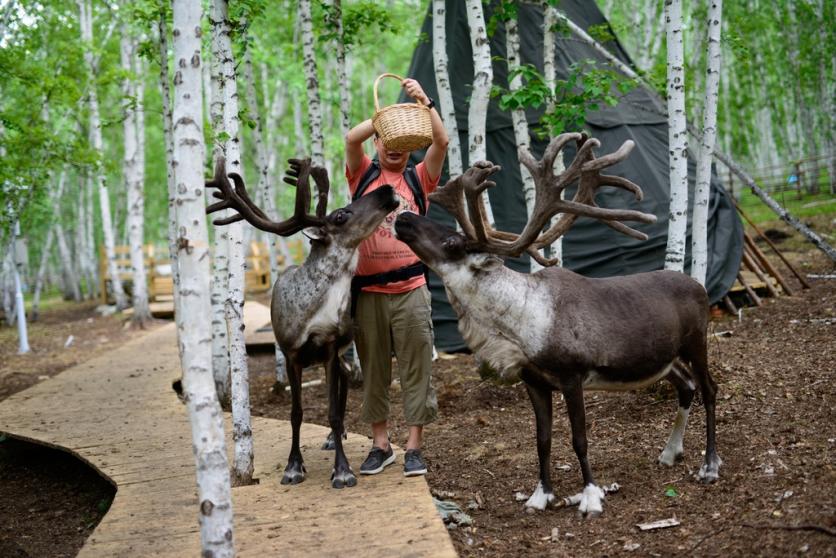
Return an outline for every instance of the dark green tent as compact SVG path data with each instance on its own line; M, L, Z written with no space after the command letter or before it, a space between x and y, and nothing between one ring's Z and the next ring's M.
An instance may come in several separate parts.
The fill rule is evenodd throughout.
M669 195L667 123L664 106L653 92L639 88L632 91L615 107L603 109L587 116L585 129L602 143L598 155L615 151L626 138L635 141L636 147L626 161L610 168L607 172L626 177L643 187L644 201L637 202L626 192L612 188L603 188L597 199L599 206L611 208L628 207L655 214L659 219L656 224L635 226L650 236L648 241L642 242L627 237L591 219L580 218L564 238L564 266L586 276L603 277L657 270L663 267L668 225ZM498 229L520 232L523 228L526 214L512 123L509 113L501 111L493 99L487 118L487 158L504 169L496 177L497 187L490 190L490 199ZM742 226L730 199L714 174L710 200L707 289L712 303L719 301L728 291L738 274L743 248ZM461 146L467 167L467 105L473 73L473 66L465 1L448 0L446 4L447 52ZM446 298L443 287L437 276L431 274L430 283L433 299L433 315L437 347L445 352L466 349L458 331L456 317ZM543 11L539 6L521 4L519 9L520 49L521 61L542 68L543 37L542 33ZM423 85L428 95L437 99L432 50L432 13L429 9L422 28L423 39L414 52L409 74ZM570 64L587 59L605 61L593 48L565 32L555 33L557 78L566 79ZM582 29L608 23L593 0L562 0L559 8ZM501 24L491 38L494 83L507 88L507 73L504 29ZM605 46L623 62L632 67L632 62L617 41L608 41ZM429 217L452 225L452 218L439 206L431 206ZM692 157L689 161L689 215L695 176L695 164ZM532 151L538 158L548 142L532 136ZM507 261L509 268L528 270L527 258ZM526 113L530 127L538 122L540 113L532 109ZM568 163L575 153L570 146L564 154ZM686 271L690 264L690 222L689 231ZM492 9L486 6L486 21Z

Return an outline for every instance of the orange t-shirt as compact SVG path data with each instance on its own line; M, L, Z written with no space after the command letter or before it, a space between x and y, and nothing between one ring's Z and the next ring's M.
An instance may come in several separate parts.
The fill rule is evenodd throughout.
M402 174L381 169L381 174L365 189L364 196L384 184L391 184L401 199L401 207L389 214L373 234L362 242L359 247L359 260L355 275L369 275L387 272L417 263L419 259L406 244L395 238L393 227L398 213L405 211L420 213L414 195ZM394 294L408 292L425 284L425 279L422 274L402 281L380 285L365 286L362 291ZM441 176L431 179L422 161L414 168L425 195L425 202L428 208L429 202L426 195L434 191ZM364 155L361 165L353 174L346 170L350 193L353 195L359 185L360 180L373 162L368 156Z

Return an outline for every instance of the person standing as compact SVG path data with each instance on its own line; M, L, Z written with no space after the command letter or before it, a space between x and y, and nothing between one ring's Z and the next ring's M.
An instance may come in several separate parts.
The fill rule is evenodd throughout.
M404 476L425 475L427 470L421 451L424 426L437 419L437 401L431 382L433 340L430 293L426 285L423 265L408 246L395 238L393 226L397 213L404 211L424 213L428 204L427 196L438 186L449 139L441 119L430 99L415 79L405 79L401 84L407 94L431 109L432 141L422 162L413 167L409 162L410 152L388 150L375 132L371 118L353 127L345 136L346 176L352 196L367 194L383 184L392 184L401 200L400 208L388 216L375 233L360 245L358 265L352 289L354 314L355 342L364 377L363 390L362 420L370 424L373 436L373 447L360 468L360 474L377 474L396 460L388 436L389 398L392 370L391 354L395 354L404 402L404 413L409 432L404 461ZM377 158L374 162L364 151L363 143L373 135Z

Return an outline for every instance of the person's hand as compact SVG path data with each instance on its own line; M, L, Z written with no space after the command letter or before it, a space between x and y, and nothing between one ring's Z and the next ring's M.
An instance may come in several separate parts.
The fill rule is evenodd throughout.
M425 105L429 104L429 98L418 81L412 78L408 78L403 80L402 84L401 84L407 94L420 103Z

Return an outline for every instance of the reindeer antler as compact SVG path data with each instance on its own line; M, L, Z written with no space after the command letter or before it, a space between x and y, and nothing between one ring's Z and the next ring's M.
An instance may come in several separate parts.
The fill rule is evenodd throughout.
M606 185L619 187L632 192L639 200L643 198L640 187L625 178L600 174L601 170L625 159L635 145L629 139L615 152L596 159L592 150L600 146L599 140L575 133L567 133L556 137L547 147L541 160L535 160L527 150L519 150L520 161L528 168L535 182L535 205L524 229L520 235L493 229L486 220L482 193L496 184L486 178L501 168L489 162L478 162L461 176L449 182L429 196L431 200L443 206L456 218L469 240L468 249L485 251L504 256L518 256L526 252L544 266L557 264L557 259L546 260L536 251L552 243L569 229L580 215L598 219L608 226L627 235L644 240L648 236L620 222L626 220L655 223L655 216L634 210L599 208L594 199L597 188ZM574 140L579 144L575 158L566 170L558 175L553 172L553 163L566 144ZM577 180L578 188L573 200L561 200L562 191ZM541 232L551 218L558 213L562 214L547 232ZM465 198L469 215L465 213Z
M219 157L216 163L214 178L204 184L209 188L218 188L212 195L221 200L207 207L205 212L209 214L224 209L232 209L238 211L236 215L212 221L216 225L225 225L245 219L254 226L266 232L270 232L282 236L288 236L307 227L322 225L324 221L329 185L327 172L319 167L312 167L310 159L289 159L290 168L283 181L296 187L296 201L294 215L283 222L274 222L252 201L247 191L242 177L236 173L227 174L225 170L225 158ZM309 215L310 205L310 189L309 178L313 174L317 187L319 199L315 215ZM235 184L235 189L229 182L230 177Z

